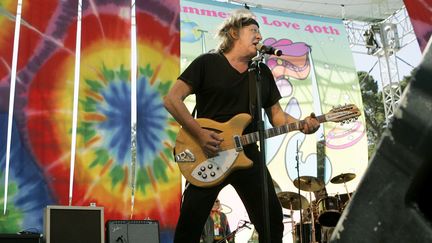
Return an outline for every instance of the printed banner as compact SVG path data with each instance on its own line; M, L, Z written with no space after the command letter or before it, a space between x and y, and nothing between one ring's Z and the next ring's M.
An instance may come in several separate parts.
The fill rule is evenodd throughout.
M0 32L0 90L2 90L7 86L8 86L6 82L8 82L7 77L11 69L14 34L15 22L14 17L16 13L17 7L17 0L7 0L0 2L0 25L2 26L2 30ZM0 104L5 106L8 101L9 95L2 96L0 98ZM0 107L0 111L4 113L4 107Z
M413 26L421 51L423 52L432 34L432 2L429 0L421 0L409 1L405 0L404 3L406 7L410 17L411 22Z
M137 53L131 53L131 1L95 1L83 0L80 60L78 122L72 200L72 206L88 206L92 203L104 207L105 220L116 219L151 219L160 221L161 242L171 242L178 215L181 194L180 175L173 161L171 152L178 126L163 107L162 99L179 74L179 1L162 2L150 0L136 4L137 18ZM0 191L3 199L4 187L9 187L7 214L0 216L0 233L13 233L25 230L43 233L43 210L48 205L69 205L69 197L74 79L78 1L45 0L41 1L24 1L19 45L17 86L12 137L9 184L5 185L5 162L7 121L10 71L17 1L3 1L0 5L1 40L0 123ZM137 100L137 126L136 161L132 163L131 147L131 55L138 55ZM136 171L134 181L132 171Z
M138 168L137 181L137 197L135 207L143 216L159 220L161 226L160 230L161 242L172 242L175 227L180 210L181 188L181 177L178 167L173 161L172 153L176 135L179 128L175 121L164 108L162 99L167 93L179 74L180 38L180 5L178 0L166 1L150 0L150 1L136 1L137 13L136 20L137 24L138 94L137 149L137 164Z
M131 146L130 73L131 47L130 43L131 29L131 18L130 1L113 1L95 4L91 1L83 1L81 44L79 101L77 132L77 150L75 158L75 169L73 199L73 205L88 205L92 203L104 207L104 213L107 218L127 219L130 215L131 189L131 184L129 180L129 169L131 158ZM67 90L72 90L74 86L70 86ZM67 141L71 139L68 133Z
M313 112L318 115L328 113L335 105L354 104L362 111L362 104L360 90L351 52L343 24L341 20L301 15L253 8L251 10L256 16L263 38L263 43L281 50L285 54L280 57L270 56L264 60L272 71L282 96L281 102L285 111L297 118L303 118ZM288 184L287 178L293 180L298 176L294 170L296 143L300 144L302 150L300 175L317 175L316 156L316 142L325 139L326 157L326 168L324 179L328 183L332 176L345 172L352 172L361 175L367 164L367 151L364 120L361 116L359 120L348 124L326 123L322 125L323 131L318 132L321 137L313 135L308 137L298 131L273 138L268 140L267 162L270 168L277 178ZM216 29L236 6L231 4L197 1L183 1L181 6L182 14L182 60L183 68L195 57L204 51L208 51L215 48L218 40L214 38ZM354 153L359 155L354 161L350 161Z
M56 69L43 72L51 57L58 55L72 56L74 52L74 46L64 46L61 40L64 36L63 26L49 20L58 16L64 6L53 0L41 3L26 1L22 4L22 8L18 56L16 86L12 129L11 150L8 185L4 185L7 124L7 118L9 101L10 74L11 70L8 66L8 73L1 77L1 128L1 152L2 174L1 188L8 187L8 201L6 215L1 215L1 227L3 232L33 231L42 232L43 220L43 211L46 205L55 203L56 196L52 189L57 180L52 181L50 169L42 165L56 149L56 144L51 143L55 138L51 136L53 120L48 117L47 107L51 105L49 98L52 94L49 87L55 85L53 78L56 74ZM6 36L1 39L8 42L15 39L14 32L6 32ZM8 12L15 20L16 10ZM1 47L12 48L11 42ZM43 83L35 80L46 80ZM11 60L6 63L11 66ZM56 121L60 124L64 121ZM1 32L4 35L3 28Z
M325 114L338 105L355 104L361 112L363 109L359 84L346 32L342 20L275 11L251 7L250 10L255 14L263 39L263 44L282 50L283 56L266 56L264 61L272 71L280 92L283 97L280 101L284 110L296 118L301 119L313 112L317 115ZM323 179L330 194L347 193L343 186L330 183L330 179L341 173L356 173L356 178L347 185L351 193L355 189L367 166L368 158L365 120L362 115L358 120L342 124L329 122L321 125L320 131L313 135L306 135L300 132L292 132L274 137L266 140L266 151L267 165L278 188L284 191L298 191L292 182L300 176L311 176ZM215 38L217 28L232 11L244 7L239 5L209 1L186 0L181 2L181 58L182 70L198 55L215 49L219 40ZM236 225L239 219L244 219L245 211L240 212L229 197L222 196L222 200L233 212L229 217L232 225ZM191 110L194 106L194 99L188 99L188 105ZM265 126L270 127L268 120ZM309 194L302 192L308 198Z

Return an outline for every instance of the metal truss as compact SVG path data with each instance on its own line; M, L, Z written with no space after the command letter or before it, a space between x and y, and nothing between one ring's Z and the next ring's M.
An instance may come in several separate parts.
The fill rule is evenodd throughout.
M393 117L395 109L397 108L401 95L401 90L399 80L399 74L396 53L411 42L416 40L408 14L405 7L384 20L376 23L368 23L349 20L344 21L351 48L354 53L377 56L380 70L380 75L382 87L383 101L385 110L386 124L388 124L389 120Z

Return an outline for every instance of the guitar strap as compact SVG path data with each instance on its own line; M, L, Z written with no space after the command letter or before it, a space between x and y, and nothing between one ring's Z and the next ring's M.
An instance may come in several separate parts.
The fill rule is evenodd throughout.
M250 115L254 118L256 107L256 95L257 91L256 86L257 83L256 76L253 68L248 70L249 82L249 109Z
M196 118L196 113L197 111L196 104L193 109L192 114L191 114L193 118Z

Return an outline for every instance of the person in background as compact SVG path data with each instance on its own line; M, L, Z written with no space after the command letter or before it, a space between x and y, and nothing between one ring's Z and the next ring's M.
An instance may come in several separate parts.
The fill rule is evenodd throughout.
M200 242L205 243L215 243L220 241L225 238L226 240L222 242L234 243L234 237L228 237L231 233L226 214L221 211L221 202L217 198L212 208L209 216L207 220L202 233Z
M220 135L212 129L202 128L189 111L184 101L190 94L195 94L196 100L196 114L198 118L205 118L221 123L226 122L240 113L249 113L253 118L244 130L244 134L258 131L257 124L258 110L251 111L249 98L255 95L249 95L249 65L253 57L257 56L257 45L262 39L258 23L251 12L244 9L232 13L224 21L217 33L221 41L216 51L203 54L194 59L178 78L164 98L164 106L173 117L195 140L202 149L203 154L210 158L218 155L224 142ZM198 243L206 221L213 205L219 193L226 185L231 184L241 199L248 213L249 218L257 230L261 243L282 243L284 226L282 222L282 208L275 191L270 173L265 166L260 166L260 155L257 142L243 146L243 152L253 162L251 167L237 170L228 175L221 184L210 187L199 187L190 183L186 183L179 217L174 236L174 243ZM260 77L262 81L261 103L272 125L278 127L287 124L298 122L298 129L305 134L313 133L319 128L320 124L313 113L301 122L284 111L279 102L281 97L270 69L263 63L259 63ZM261 195L264 187L268 190L269 232L270 242L266 242L264 232L267 223L263 214L264 209ZM263 182L259 179L263 173L260 168L264 168L267 175L267 181Z

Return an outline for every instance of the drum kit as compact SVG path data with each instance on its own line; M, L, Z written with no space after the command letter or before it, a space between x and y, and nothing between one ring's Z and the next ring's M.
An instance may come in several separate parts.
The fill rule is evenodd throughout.
M307 176L301 176L293 181L295 187L303 191L309 192L309 202L304 196L299 193L287 191L279 192L277 194L283 208L290 210L292 220L294 211L301 210L300 215L300 223L297 223L293 220L291 221L292 227L293 242L298 243L315 243L321 241L321 227L335 227L347 203L350 201L352 193L349 193L346 183L352 180L357 176L353 173L342 173L331 179L330 182L334 184L344 184L347 194L343 194L329 197L325 191L325 185L323 181L315 177ZM324 191L325 196L320 197L317 202L312 201L312 192L319 196ZM305 220L303 220L302 213L303 215L306 211Z

